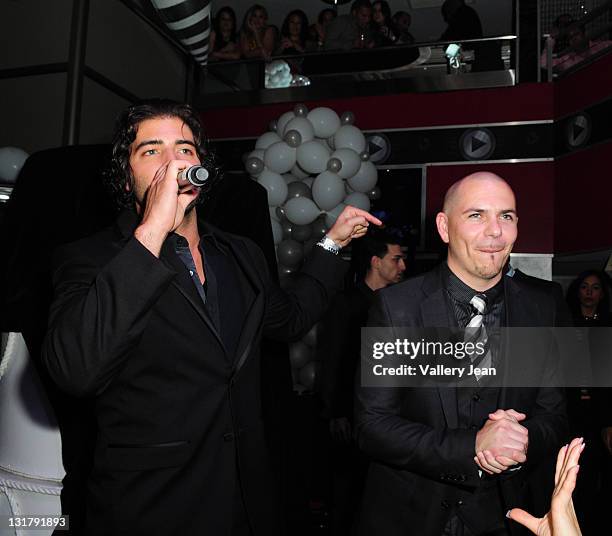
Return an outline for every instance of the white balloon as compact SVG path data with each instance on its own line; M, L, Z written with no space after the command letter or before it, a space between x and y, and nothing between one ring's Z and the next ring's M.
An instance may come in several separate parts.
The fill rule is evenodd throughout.
M16 181L20 171L29 155L22 149L15 147L4 147L0 149L0 181L7 183L13 183Z
M291 170L290 173L299 179L303 179L307 177L309 177L309 173L305 171L296 164Z
M286 126L289 121L296 117L294 112L293 111L289 111L281 115L277 121L277 132L280 134L284 135Z
M334 110L326 107L318 107L308 113L307 117L313 126L315 135L320 138L327 138L333 135L341 126L340 118Z
M369 161L363 161L358 171L351 177L347 181L350 187L357 192L361 192L365 193L370 191L376 186L377 180L377 170L374 164Z
M265 150L271 145L282 140L279 135L275 132L266 132L260 136L257 140L255 145L255 149L261 149ZM248 156L257 156L252 153ZM260 158L263 160L263 154Z
M301 137L302 143L312 140L314 137L314 131L313 126L307 118L303 117L295 117L288 122L285 127L284 136L288 131L294 130L298 132Z
M281 224L277 221L272 219L271 223L273 235L274 244L277 245L281 243L283 239L283 230Z
M296 176L291 173L286 173L282 175L286 183L288 184L299 180Z
M330 210L338 205L342 201L345 196L344 184L341 178L336 174L329 171L324 171L315 179L312 188L313 199L322 210Z
M344 203L340 203L330 211L328 211L325 217L325 223L328 229L332 227L336 221L340 214L344 209L346 205Z
M343 202L344 204L353 206L369 212L371 204L370 200L366 194L359 192L355 192L346 196Z
M330 158L336 158L340 160L342 164L341 168L337 173L340 178L347 179L353 176L359 170L362 163L358 153L351 149L347 148L341 148L343 149L338 149L332 153Z
M280 221L280 219L278 213L277 215L276 207L272 206L269 206L269 212L271 221L281 222Z
M334 142L336 149L349 148L357 152L358 154L363 152L366 146L366 141L364 136L360 129L352 125L344 125L338 129L334 136Z
M260 184L266 188L268 196L268 204L271 206L275 206L282 205L286 200L288 193L288 188L286 183L280 174L267 169L265 169L259 176L257 180Z
M319 209L312 200L306 197L296 197L296 198L289 199L285 205L285 212L289 220L293 223L299 225L304 225L312 223L320 213Z
M275 172L280 174L288 172L296 163L296 149L291 147L285 141L280 141L271 145L265 150L264 161L266 167Z
M330 155L330 151L317 141L311 140L300 145L297 150L297 161L300 167L305 171L317 174L323 172L326 168Z

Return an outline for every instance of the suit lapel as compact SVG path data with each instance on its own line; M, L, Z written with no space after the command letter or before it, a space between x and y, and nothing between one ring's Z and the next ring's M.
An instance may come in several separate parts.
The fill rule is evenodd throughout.
M172 281L172 285L188 302L198 314L213 334L225 352L225 347L219 333L211 319L207 313L201 298L196 289L187 269L174 250L170 241L166 240L162 246L160 258L171 270L175 271L177 275ZM116 224L123 241L129 240L133 235L135 229L139 222L139 218L135 211L130 209L124 209L118 216Z
M169 240L166 240L162 247L160 258L166 265L177 273L171 284L188 302L198 314L213 334L221 346L225 351L225 347L218 331L212 320L206 311L204 304L190 276L186 267L175 252Z
M427 274L423 283L422 290L426 294L426 298L421 302L421 314L424 327L444 328L446 330L451 327L448 305L441 279L442 275L440 267ZM458 418L457 397L456 388L453 386L444 387L438 386L437 388L448 428L458 428Z
M513 355L511 331L506 328L520 327L524 327L532 325L533 319L538 317L538 308L536 304L529 300L525 300L519 282L512 277L505 275L504 287L505 329L502 330L503 336L501 342L501 349L502 357L501 362L503 369L503 377L506 378L509 372L510 362L510 356ZM503 408L515 406L514 402L508 399L512 394L518 390L501 387L498 400L498 407ZM535 310L530 305L535 306Z
M244 364L251 352L253 342L260 327L264 313L265 299L262 282L254 270L256 268L251 258L245 256L244 251L240 249L232 242L225 243L231 251L232 255L236 260L241 273L240 282L242 286L242 294L246 297L245 308L245 316L244 323L241 330L236 352L234 369L236 373Z

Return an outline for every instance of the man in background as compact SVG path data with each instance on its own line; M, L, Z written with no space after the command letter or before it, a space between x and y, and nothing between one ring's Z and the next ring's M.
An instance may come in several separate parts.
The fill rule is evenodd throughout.
M361 328L366 325L368 311L373 302L376 290L400 282L406 269L405 260L398 238L382 230L370 230L362 240L353 247L353 263L356 269L354 286L336 296L321 323L318 339L317 353L322 365L317 385L324 405L323 414L329 421L329 431L332 442L331 455L332 499L332 531L336 535L348 534L359 509L367 465L367 458L358 451L353 439L353 405L356 373L359 361L361 338Z

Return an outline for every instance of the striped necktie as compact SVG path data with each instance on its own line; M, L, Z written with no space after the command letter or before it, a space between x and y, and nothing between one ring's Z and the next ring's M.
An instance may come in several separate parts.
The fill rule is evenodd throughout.
M467 330L465 336L466 342L471 342L475 344L480 343L486 348L485 353L477 367L484 368L490 367L492 362L491 357L491 353L488 344L488 338L485 327L483 323L485 313L487 305L487 297L483 294L475 294L470 302L472 310L472 315L466 327L471 329ZM473 355L471 359L473 364L478 358L478 355ZM481 375L475 374L476 379L479 380Z

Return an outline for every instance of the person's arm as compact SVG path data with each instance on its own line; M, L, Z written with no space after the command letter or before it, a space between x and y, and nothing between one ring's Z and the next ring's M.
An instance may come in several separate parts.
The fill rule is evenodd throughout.
M42 351L42 358L52 378L61 389L77 396L92 395L101 392L129 357L130 350L137 345L148 321L152 308L176 275L135 238L131 238L112 260L99 267L90 255L83 255L70 249L58 252L58 260L54 273L54 298L50 310L48 328Z
M346 268L344 261L338 256L318 246L314 246L304 266L296 276L290 292L283 291L278 285L272 282L268 273L263 280L267 283L264 328L268 337L278 340L295 341L302 337L323 314L328 307L332 296L340 290ZM345 247L352 239L361 237L365 234L370 223L381 225L381 221L364 211L348 205L339 216L336 222L326 235L340 247Z
M555 486L551 500L551 509L543 518L536 518L524 510L515 508L507 512L507 517L524 526L538 536L582 536L581 531L574 508L572 497L572 493L575 488L579 467L578 463L580 455L584 449L585 445L582 438L574 438L571 443L561 448L558 454L555 475Z
M241 57L241 53L239 47L234 42L229 43L222 49L212 52L210 56L212 59L219 60L228 61L239 60Z

